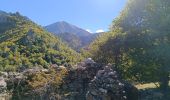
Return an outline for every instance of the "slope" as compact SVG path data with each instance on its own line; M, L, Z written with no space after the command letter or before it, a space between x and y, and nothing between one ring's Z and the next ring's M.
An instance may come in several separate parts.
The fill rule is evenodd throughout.
M80 54L77 53L73 50L63 44L58 38L53 35L49 33L26 17L22 16L17 12L12 14L13 13L0 14L0 65L0 70L8 70L17 71L15 70L20 69L37 66L45 67L47 68L53 64L61 65L65 64L65 65L69 64L73 64L80 60L81 58Z
M80 51L80 49L86 46L92 42L90 41L93 41L96 35L94 34L92 34L83 29L71 24L64 21L60 21L62 22L57 22L53 24L47 25L49 26L44 27L47 31L52 33L57 36L61 38L61 40L65 42L67 45L68 43L68 46L77 51Z

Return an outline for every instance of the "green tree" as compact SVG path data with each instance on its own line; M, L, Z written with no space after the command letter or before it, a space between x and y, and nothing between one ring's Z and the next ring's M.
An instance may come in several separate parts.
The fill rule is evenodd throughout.
M161 86L164 91L168 88L169 74L170 69L168 61L170 60L170 33L169 24L170 26L170 2L167 0L129 0L126 6L119 16L113 21L112 26L109 33L107 33L96 39L90 46L89 50L92 57L93 58L100 62L107 63L113 63L120 71L126 79L134 80L140 82L154 82L159 81L161 84Z

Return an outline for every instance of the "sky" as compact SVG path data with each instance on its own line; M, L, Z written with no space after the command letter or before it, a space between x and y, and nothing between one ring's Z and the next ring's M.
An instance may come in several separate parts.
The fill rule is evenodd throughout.
M44 26L60 21L65 21L72 24L84 29L88 31L93 33L97 32L108 31L109 27L111 24L114 18L118 16L125 5L127 0L1 0L0 3L0 10L8 12L18 12L23 15L26 16L35 22L42 26Z

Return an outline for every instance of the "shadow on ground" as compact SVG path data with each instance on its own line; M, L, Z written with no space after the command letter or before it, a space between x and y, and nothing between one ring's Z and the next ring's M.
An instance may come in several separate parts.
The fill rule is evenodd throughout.
M170 90L169 88L169 91L168 91L165 93L161 91L161 90L157 88L152 88L154 89L143 89L139 90L139 100L170 100Z

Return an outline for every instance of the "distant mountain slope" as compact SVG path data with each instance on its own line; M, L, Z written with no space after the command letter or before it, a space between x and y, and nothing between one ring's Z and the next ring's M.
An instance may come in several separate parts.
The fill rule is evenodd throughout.
M57 22L53 24L46 26L45 25L45 29L49 31L50 32L55 33L53 34L66 33L71 33L76 35L80 37L88 36L92 34L88 32L87 31L80 28L74 25L68 23L64 21L60 21L62 22Z
M1 10L0 11L1 16L3 14L7 14L7 13Z
M73 64L80 60L81 58L80 54L77 53L73 50L68 47L64 44L55 36L47 32L42 28L38 25L29 20L27 17L22 16L18 13L3 13L2 15L0 11L0 70L12 70L14 71L21 68L24 68L37 66L48 67L52 64L59 64L57 65L66 64Z
M57 34L57 35L61 40L62 41L70 47L74 49L75 50L79 50L80 47L81 49L82 43L82 42L80 38L74 34L70 33L60 33L62 34Z
M62 22L57 22L55 23L44 27L47 31L52 33L61 38L61 40L65 42L70 47L77 51L78 51L82 48L86 46L91 43L92 40L93 42L94 38L95 40L96 34L94 34L90 33L85 30L74 25L68 23L64 21L60 21Z

